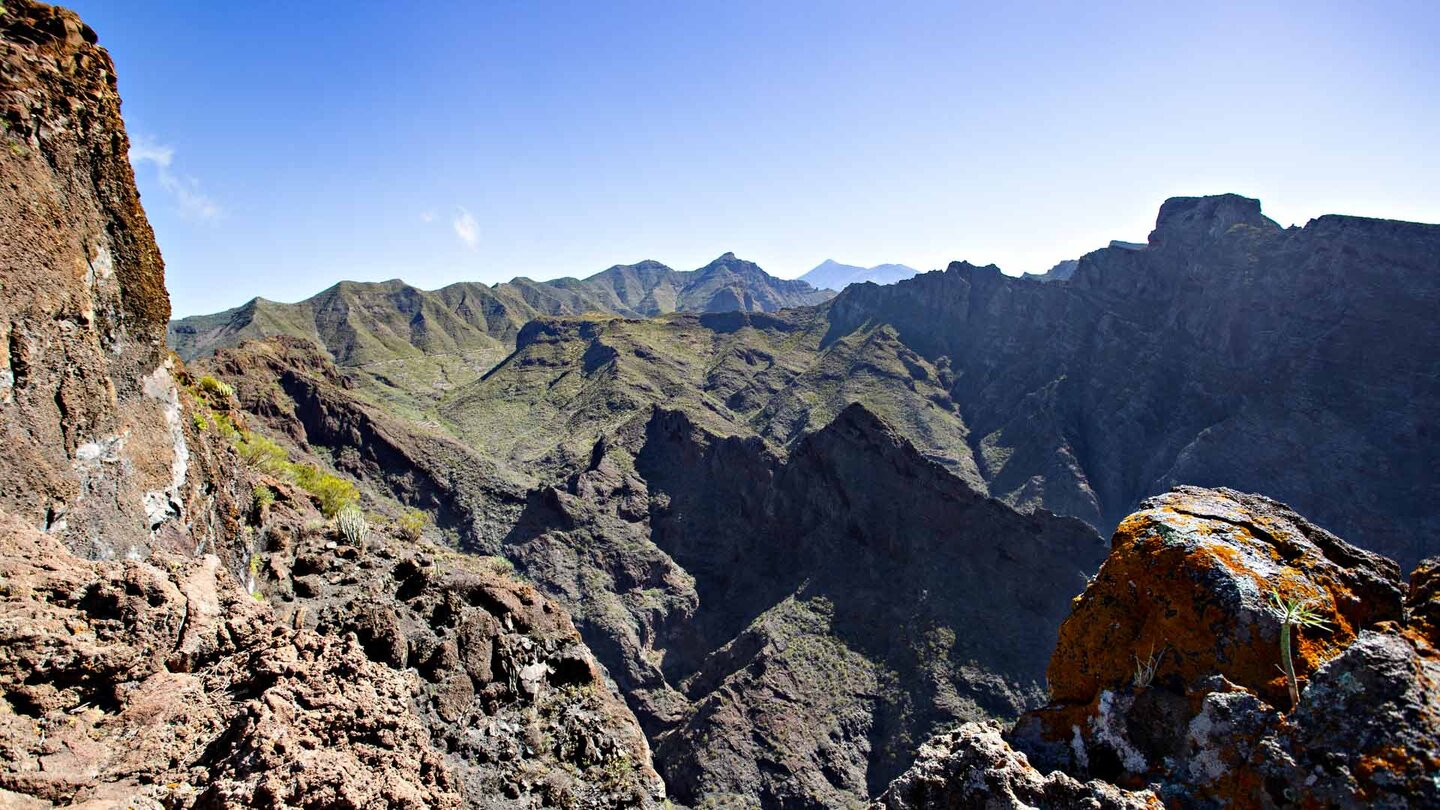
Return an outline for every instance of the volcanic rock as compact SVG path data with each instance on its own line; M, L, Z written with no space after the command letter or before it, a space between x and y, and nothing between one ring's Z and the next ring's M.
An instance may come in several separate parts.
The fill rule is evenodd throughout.
M1405 590L1391 561L1354 548L1271 500L1230 491L1185 487L1151 500L1119 526L1108 559L1066 621L1050 667L1052 702L1028 714L1005 735L1033 781L1055 771L1132 790L1148 788L1171 808L1411 807L1440 803L1440 657L1425 635L1423 618L1408 625L1399 608ZM1301 627L1293 644L1302 693L1293 710L1279 680L1278 613L1263 600L1271 588L1285 598L1309 599L1330 628ZM954 767L926 801L941 802L954 798L1009 807L1008 784L996 784L984 761ZM895 783L926 785L928 763Z

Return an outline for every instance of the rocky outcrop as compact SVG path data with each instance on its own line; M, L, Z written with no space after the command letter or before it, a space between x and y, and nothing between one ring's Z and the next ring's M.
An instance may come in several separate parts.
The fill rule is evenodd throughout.
M649 748L633 716L614 691L567 616L531 586L515 582L505 560L461 554L426 543L413 543L378 533L361 548L336 542L330 531L310 531L283 517L284 504L278 504L261 531L265 549L257 558L257 586L284 624L314 630L327 638L352 638L368 658L406 677L413 688L413 705L406 707L438 751L443 751L453 788L467 807L646 807L663 798L665 789L651 766Z
M0 760L0 797L7 806L186 807L460 807L451 772L409 707L418 690L414 677L369 660L353 635L323 635L281 626L233 580L215 557L188 558L157 551L144 562L87 562L74 557L55 539L6 516L1 524L0 565L5 585L0 607Z
M526 586L509 579L489 561L377 534L365 551L338 542L329 530L301 530L282 500L259 531L266 544L253 560L257 579L254 597L212 556L189 558L156 551L144 562L85 562L73 556L54 539L5 516L0 556L4 590L0 606L0 788L10 803L29 796L37 807L110 802L137 807L646 807L663 795L644 738L563 613Z
M1150 791L1129 792L1100 781L1081 782L1060 771L1042 774L1030 765L1024 754L1014 751L1002 736L998 723L969 723L957 730L936 736L920 747L915 763L871 805L871 810L967 810L974 808L997 810L1159 810L1164 806Z
M0 506L38 529L56 534L79 553L98 558L143 556L155 544L179 547L190 523L209 521L199 513L213 507L192 474L182 398L163 340L170 307L163 283L163 265L135 191L110 58L96 43L96 34L70 12L24 1L9 4L0 19L0 176L0 329L0 432L7 450L0 459Z
M1392 562L1352 547L1271 500L1226 490L1181 488L1147 503L1117 529L1109 558L1066 620L1050 665L1051 703L1023 717L1006 735L1010 752L1023 754L1018 767L1029 781L1067 777L1135 789L1147 787L1172 808L1407 807L1440 803L1440 661L1421 613L1401 611L1406 590ZM990 765L968 754L985 730L968 727L943 744L953 749L942 778L931 778L937 765L923 762L891 790L925 783L931 807L953 795L1009 807L1006 786L987 776ZM1282 600L1305 599L1327 625L1300 627L1292 651L1301 693L1293 708L1281 681L1278 613L1266 598L1273 589ZM1422 574L1410 603L1425 604Z
M1329 626L1328 631L1306 631L1296 653L1295 664L1302 678L1354 641L1361 629L1401 619L1405 588L1394 562L1349 545L1280 504L1266 498L1229 491L1182 487L1147 501L1142 510L1123 520L1115 532L1108 558L1064 622L1048 674L1052 700L1063 703L1089 702L1106 686L1125 682L1134 675L1136 658L1146 659L1153 648L1158 662L1155 678L1174 678L1187 687L1217 675L1260 695L1273 705L1285 705L1286 687L1276 665L1280 626L1274 615L1272 598L1312 601L1312 608Z

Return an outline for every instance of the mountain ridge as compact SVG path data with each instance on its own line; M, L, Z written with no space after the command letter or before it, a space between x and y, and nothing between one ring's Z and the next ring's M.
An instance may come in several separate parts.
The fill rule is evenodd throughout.
M838 291L851 284L869 281L879 284L888 284L916 275L918 271L903 264L882 264L871 267L865 267L843 264L830 259L826 260L799 277L798 280L805 281L818 289L829 289Z
M635 317L649 317L670 312L775 311L782 308L817 303L827 299L834 293L816 289L804 282L773 277L754 264L727 252L703 267L681 272L650 259L631 265L615 265L583 278L565 277L543 281L520 277L492 284L458 281L433 290L422 290L399 279L371 282L342 280L299 302L287 303L256 297L238 306L215 313L189 316L170 322L166 341L186 361L212 353L216 348L232 346L245 337L266 337L283 325L278 322L281 311L304 320L304 309L316 309L338 298L374 298L400 295L449 301L467 293L485 299L502 321L497 327L486 323L482 330L497 340L513 337L514 329L538 315L578 315L593 311ZM343 343L317 329L294 336L321 337L321 345L344 365L349 358ZM263 309L271 311L276 322L257 324L256 313Z

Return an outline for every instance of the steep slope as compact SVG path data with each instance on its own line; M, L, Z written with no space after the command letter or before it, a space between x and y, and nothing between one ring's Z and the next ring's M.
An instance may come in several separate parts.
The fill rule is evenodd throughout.
M0 462L0 804L6 807L265 808L331 807L655 807L664 797L643 734L562 611L491 560L457 557L378 517L393 506L384 495L366 493L373 529L347 533L321 513L356 499L354 484L325 469L326 458L296 455L254 433L225 383L191 375L161 342L169 308L160 256L132 181L112 61L75 14L24 0L6 0L0 21L0 264L0 318L7 347L0 384L0 427L8 448Z
M1440 451L1430 438L1440 427L1440 379L1431 347L1440 336L1432 313L1440 302L1440 227L1327 215L1301 228L1282 229L1263 216L1255 200L1232 196L1170 199L1162 208L1147 248L1111 247L1082 257L1071 281L1044 285L961 263L890 287L852 286L828 308L831 341L884 322L904 344L934 364L946 359L955 381L948 391L966 420L982 473L994 494L1020 506L1035 504L1104 526L1118 520L1142 498L1180 482L1235 485L1291 502L1324 524L1409 565L1431 553L1440 519Z
M1068 599L1101 555L1096 536L1084 525L1043 514L1024 516L980 495L919 453L862 407L854 405L798 446L784 464L774 464L764 490L697 475L733 451L672 416L660 415L635 463L652 495L651 541L694 576L699 603L692 625L719 641L753 615L740 633L702 660L692 674L683 648L665 652L664 662L694 702L674 730L662 735L656 757L673 791L682 797L730 793L759 797L763 806L840 806L875 792L909 762L914 746L936 727L956 721L1007 716L1032 702L1043 689L1029 645L1048 641L1047 617L1064 613Z
M0 19L0 57L6 70L0 77L0 197L0 334L6 348L0 360L0 433L7 449L0 461L0 507L40 530L54 532L79 553L95 557L143 556L155 542L181 544L187 520L200 519L182 432L179 396L163 341L169 306L163 283L163 264L140 205L126 157L128 142L118 130L119 102L109 55L94 45L96 35L73 15L20 4Z
M606 666L657 747L657 765L681 801L758 801L764 806L828 807L859 802L904 768L914 744L944 722L1015 715L1040 699L1043 661L1055 624L1102 554L1097 536L1079 521L1018 513L974 491L857 404L780 457L744 427L712 411L707 428L688 415L689 401L672 401L675 411L638 399L601 412L562 403L554 413L602 413L604 418L548 424L539 404L521 396L554 391L541 355L521 354L540 376L516 383L513 405L535 432L559 442L532 452L568 461L545 466L516 453L514 467L560 483L534 487L516 515L512 489L496 485L503 461L482 472L493 447L475 456L449 438L423 435L355 400L326 359L297 345L270 342L220 352L212 366L235 382L241 403L276 432L299 437L309 446L332 448L335 463L414 505L429 508L467 547L508 556L528 579L571 611L586 642ZM617 393L611 373L597 373L590 383ZM681 316L693 322L716 318L773 320L773 316ZM519 422L494 427L497 438L523 427ZM588 321L560 327L601 330L606 324Z
M912 277L919 272L903 264L883 264L867 268L858 266L842 264L828 259L798 278L818 289L842 290L850 284L868 282L879 284L889 284Z
M221 351L204 366L234 386L237 405L245 412L250 425L300 451L317 454L341 472L370 483L403 506L425 510L436 527L461 549L493 554L524 505L526 493L539 482L523 470L499 465L446 435L389 414L356 396L349 381L313 344L294 338L274 338Z

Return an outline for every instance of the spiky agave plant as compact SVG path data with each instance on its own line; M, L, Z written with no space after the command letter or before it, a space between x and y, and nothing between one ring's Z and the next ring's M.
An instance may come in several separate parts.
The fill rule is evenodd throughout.
M1273 606L1273 611L1281 623L1280 641L1282 662L1292 703L1292 711L1298 706L1299 696L1298 682L1294 667L1291 649L1291 634L1292 628L1308 627L1328 630L1330 625L1313 607L1319 600L1315 598L1285 598L1276 590L1271 589L1270 596Z

